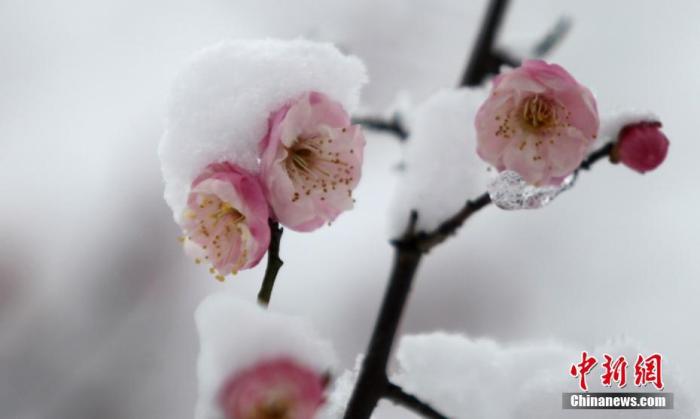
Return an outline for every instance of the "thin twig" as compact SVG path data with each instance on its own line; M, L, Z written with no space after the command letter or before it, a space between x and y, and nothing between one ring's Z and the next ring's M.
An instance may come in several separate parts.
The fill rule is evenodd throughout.
M441 243L454 234L464 223L471 216L478 211L491 203L491 198L486 191L476 199L467 201L465 205L456 213L444 221L434 230L430 232L419 232L412 239L423 252L427 252L435 246Z
M596 150L590 153L586 159L582 162L577 170L577 172L581 170L590 170L591 166L602 158L607 157L609 158L614 147L615 143L611 141L607 143L603 146Z
M374 117L370 116L366 117L357 117L353 118L353 124L359 124L368 129L392 134L399 138L399 140L405 140L409 134L398 115L394 115L391 119L386 119L379 117Z
M258 301L262 306L268 307L277 275L284 262L279 258L280 243L283 232L283 228L279 226L279 223L270 219L269 224L271 232L271 236L270 245L268 251L267 265L264 277L258 296Z
M558 45L559 45L568 33L573 25L572 19L567 16L561 16L552 28L532 49L532 56L537 57L542 57L547 55Z
M420 400L412 394L407 393L399 386L388 381L385 392L385 398L399 405L401 405L427 418L438 419L448 419L448 417L435 410L428 404Z

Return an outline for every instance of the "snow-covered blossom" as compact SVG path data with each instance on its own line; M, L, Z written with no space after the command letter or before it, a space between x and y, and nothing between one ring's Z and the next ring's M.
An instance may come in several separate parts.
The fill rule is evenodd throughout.
M283 225L298 231L311 231L334 219L342 212L353 207L352 191L359 182L365 141L361 128L357 125L351 125L350 117L340 104L320 92L308 92L274 112L271 117L269 131L262 141L261 177L266 189L266 194L275 216Z
M229 163L210 164L193 182L183 218L182 227L186 235L184 241L186 252L195 258L195 262L200 263L206 261L212 265L211 272L218 280L223 280L225 275L255 266L267 250L270 240L270 230L268 224L268 207L258 180L244 170Z
M224 385L220 394L220 403L227 419L313 419L324 400L325 377L315 371L300 364L289 358L280 358L271 360L262 361L250 368L237 373Z
M357 57L344 54L331 44L298 39L294 40L265 39L225 41L206 48L196 54L178 76L174 84L169 102L165 130L159 149L165 186L165 198L172 210L177 222L181 220L193 180L211 163L229 162L256 175L259 170L260 142L268 133L270 117L273 113L308 92L320 92L336 101L348 112L353 112L358 102L360 89L367 80L365 67Z
M303 416L312 409L319 408L319 392L324 388L325 378L333 369L336 363L335 355L329 342L320 338L307 320L268 311L257 305L224 293L218 293L206 298L196 310L195 316L200 342L200 350L197 367L199 393L195 419L225 419L274 418L309 419L314 416ZM271 414L281 412L284 407L286 416L275 416ZM250 416L234 416L238 412L244 412Z
M598 132L599 120L595 99L590 91L579 83L562 67L539 60L525 60L522 66L502 74L495 78L490 96L479 109L475 122L477 131L478 153L482 158L500 170L513 170L533 185L556 184L574 171L581 162Z
M644 173L655 169L662 164L666 157L669 145L669 141L660 129L662 124L656 121L642 121L624 126L619 133L612 154L614 161L619 162L640 173Z

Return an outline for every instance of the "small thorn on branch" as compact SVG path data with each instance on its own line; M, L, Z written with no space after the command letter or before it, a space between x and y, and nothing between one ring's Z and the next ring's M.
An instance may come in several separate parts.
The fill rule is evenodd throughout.
M269 304L277 275L284 262L280 259L279 255L281 238L283 233L283 228L279 226L279 223L271 219L268 221L271 232L271 236L270 245L268 251L267 263L264 277L258 296L258 302L266 308Z

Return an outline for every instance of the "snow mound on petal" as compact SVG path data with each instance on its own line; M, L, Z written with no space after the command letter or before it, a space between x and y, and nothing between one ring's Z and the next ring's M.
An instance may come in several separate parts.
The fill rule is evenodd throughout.
M366 69L357 57L344 55L334 45L303 40L278 40L268 39L252 41L226 41L207 48L196 54L177 79L171 95L165 130L159 149L165 183L165 199L173 211L176 221L180 221L192 180L210 163L228 161L254 173L258 170L258 143L266 133L270 114L287 102L308 91L318 91L341 103L351 113L358 103L360 89L367 81Z

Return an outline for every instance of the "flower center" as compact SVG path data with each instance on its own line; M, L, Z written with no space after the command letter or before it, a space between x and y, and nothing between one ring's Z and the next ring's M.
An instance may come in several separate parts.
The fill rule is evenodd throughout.
M187 211L186 216L194 222L192 228L188 229L188 239L193 241L200 245L205 252L205 259L214 265L210 268L210 273L221 282L224 278L224 274L228 274L228 268L234 275L247 261L248 254L246 244L248 238L247 231L244 227L245 215L228 203L213 194L198 194L194 207ZM220 272L217 268L228 266L227 272ZM196 257L195 262L199 264L203 261Z
M250 419L287 419L291 412L291 403L289 400L278 398L274 398L264 402L260 405L258 407Z
M523 101L521 115L526 126L536 130L550 128L557 124L557 118L555 104L546 98L542 97L538 94L533 96L529 97Z
M284 163L287 174L294 184L296 190L291 198L292 203L298 201L302 195L309 196L313 192L320 194L320 199L325 200L329 191L334 191L343 184L348 185L353 181L352 169L355 168L341 158L341 152L332 149L333 139L325 136L316 136L309 138L298 138L294 144L287 149L288 155ZM348 153L354 153L353 149ZM348 189L348 194L352 193Z

